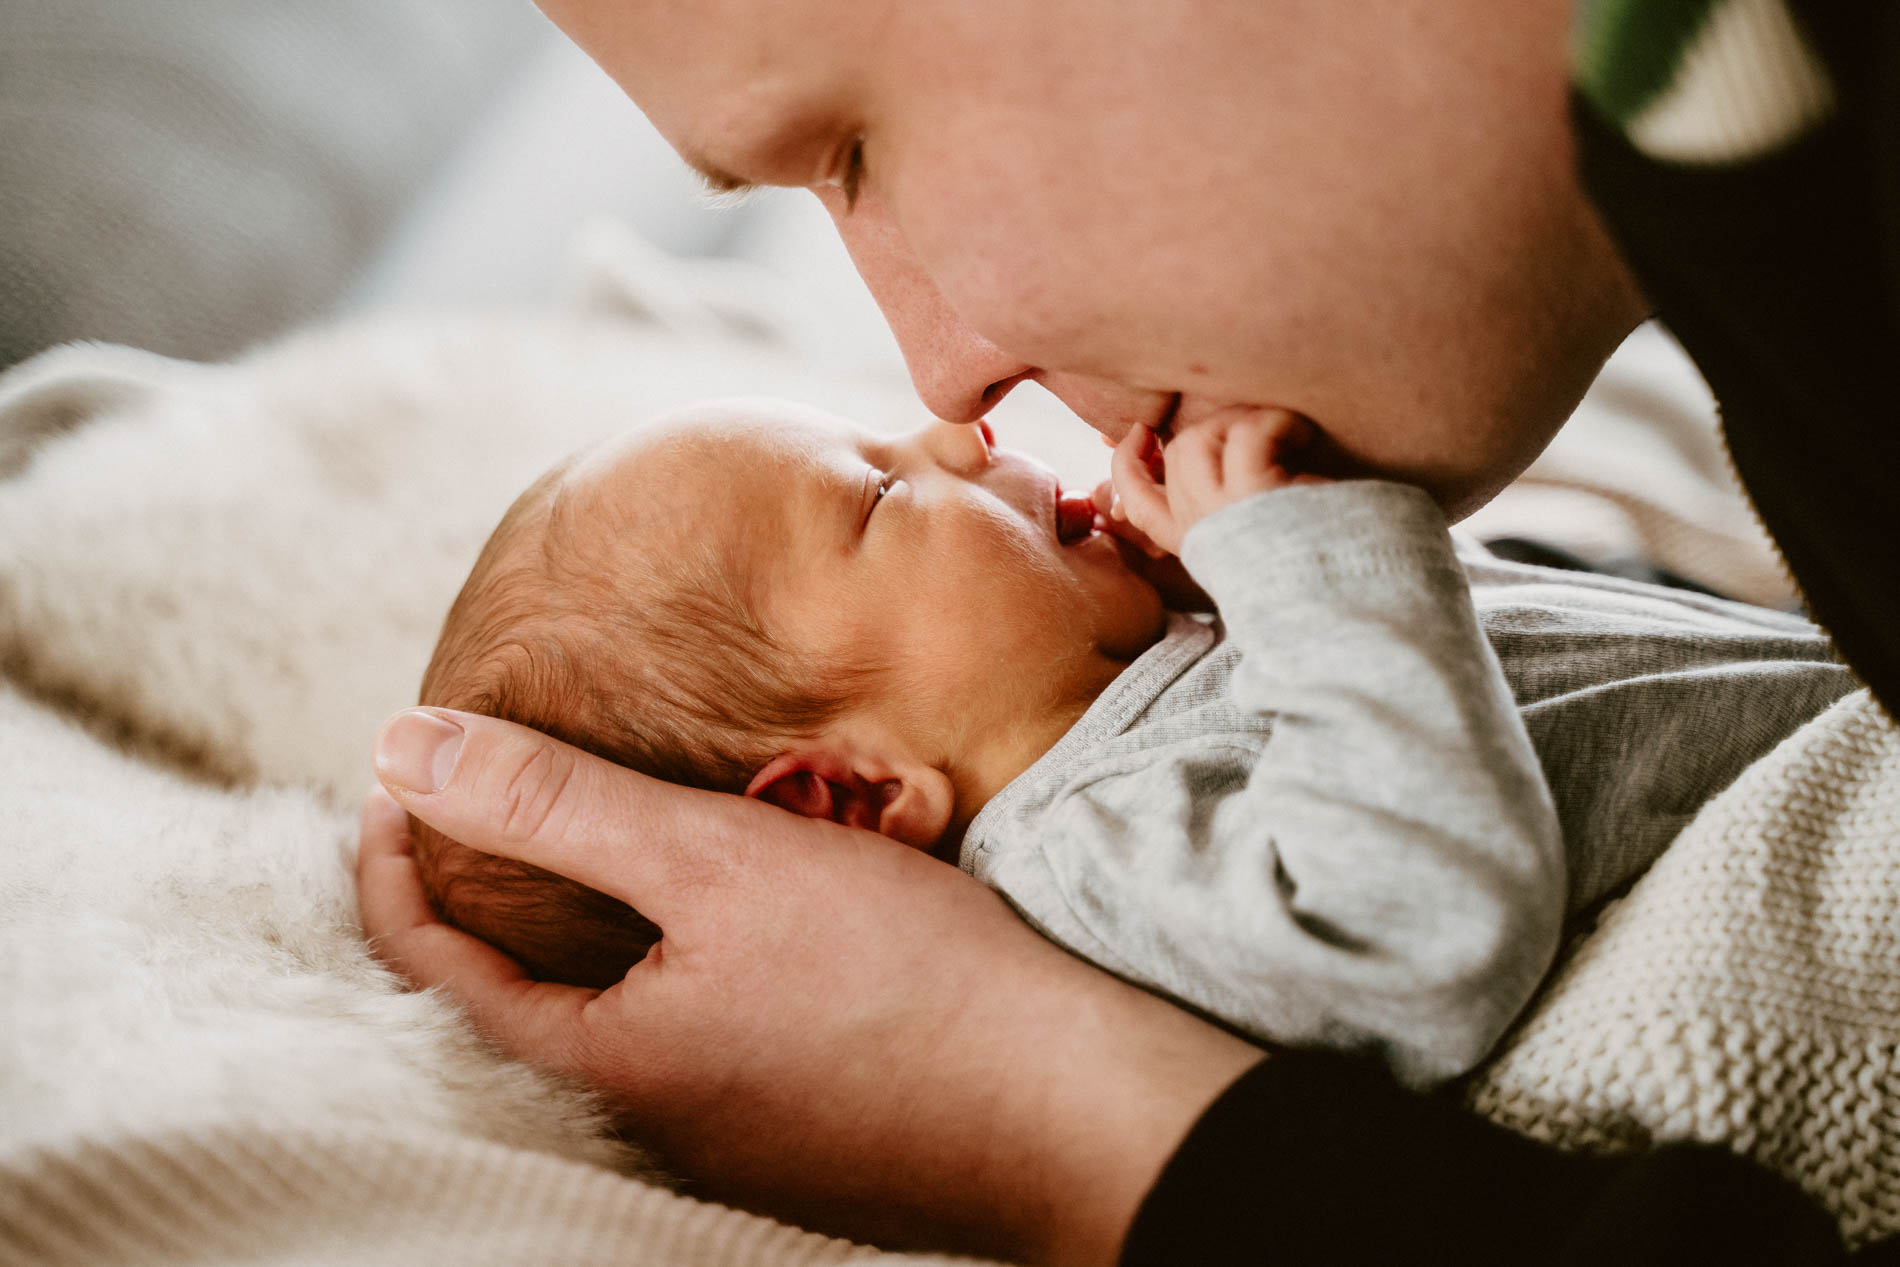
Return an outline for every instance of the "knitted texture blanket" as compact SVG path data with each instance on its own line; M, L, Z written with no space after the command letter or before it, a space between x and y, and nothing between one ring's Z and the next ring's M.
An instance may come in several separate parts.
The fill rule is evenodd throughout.
M572 1161L446 1133L249 1121L64 1144L0 1158L0 1264L41 1267L236 1267L268 1263L291 1267L398 1267L434 1263L471 1267L629 1267L876 1267L931 1267L975 1260L883 1253L686 1197Z
M1708 805L1645 876L1582 936L1500 1054L1473 1078L1465 1091L1471 1107L1510 1127L1567 1148L1614 1152L1678 1138L1723 1143L1789 1176L1826 1204L1853 1245L1900 1233L1900 731L1865 691L1848 697L1797 733Z

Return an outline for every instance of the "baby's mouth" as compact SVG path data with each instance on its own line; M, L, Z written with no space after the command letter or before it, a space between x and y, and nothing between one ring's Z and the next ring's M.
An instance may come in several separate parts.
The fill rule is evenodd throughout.
M1093 501L1087 494L1059 490L1057 495L1055 520L1057 539L1062 546L1074 545L1088 538L1094 529L1096 510Z

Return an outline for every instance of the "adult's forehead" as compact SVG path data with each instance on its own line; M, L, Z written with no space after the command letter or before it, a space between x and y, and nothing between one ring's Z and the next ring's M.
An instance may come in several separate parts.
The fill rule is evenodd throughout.
M542 8L621 85L671 141L701 144L739 126L758 122L756 116L826 86L838 86L864 63L891 0L542 0Z

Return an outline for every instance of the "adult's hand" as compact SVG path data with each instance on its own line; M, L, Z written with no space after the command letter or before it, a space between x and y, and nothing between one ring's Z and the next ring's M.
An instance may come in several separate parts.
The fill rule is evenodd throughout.
M633 1133L713 1196L823 1230L891 1245L942 1246L1048 1263L1112 1263L1137 1205L1187 1130L1217 1094L1260 1056L1256 1049L1061 952L1030 931L995 894L952 867L877 835L801 818L761 802L673 787L599 760L524 728L469 714L413 709L394 717L378 738L377 772L395 801L374 794L365 809L358 873L365 929L384 960L422 986L446 986L494 1041L517 1057L599 1087ZM417 880L402 809L467 845L539 865L626 900L662 926L663 940L617 987L601 992L532 981L502 953L437 921Z

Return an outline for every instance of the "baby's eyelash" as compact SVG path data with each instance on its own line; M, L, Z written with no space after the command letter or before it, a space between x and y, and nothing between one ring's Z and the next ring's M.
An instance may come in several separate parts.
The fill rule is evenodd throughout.
M872 490L872 494L868 502L862 503L864 507L859 529L860 533L866 530L879 505L891 489L896 481L893 474L872 467L866 474L865 480Z

